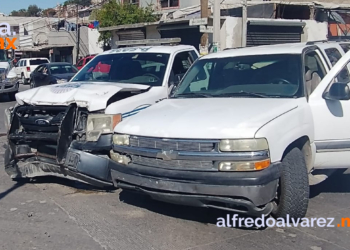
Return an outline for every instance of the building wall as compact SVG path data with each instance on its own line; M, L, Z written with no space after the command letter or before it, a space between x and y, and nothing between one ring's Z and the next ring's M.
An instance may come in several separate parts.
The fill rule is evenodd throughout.
M160 39L161 37L161 36L157 29L157 26L153 25L155 26L147 26L146 29L146 39Z
M304 32L302 35L301 41L303 42L312 41L323 40L327 40L328 32L328 23L326 22L318 22L314 20L304 20L302 21L306 22L306 26L304 28Z
M94 29L88 29L88 38L89 50L89 54L95 54L102 53L103 51L103 43L99 42L98 41L100 34L98 30Z
M201 4L200 3L200 0L179 0L179 5L181 5L177 8L174 9L177 9L179 9L188 7ZM160 6L159 1L161 0L140 0L140 6L145 7L151 4L151 5ZM165 8L163 9L164 11L169 10L173 10L174 8L168 9Z

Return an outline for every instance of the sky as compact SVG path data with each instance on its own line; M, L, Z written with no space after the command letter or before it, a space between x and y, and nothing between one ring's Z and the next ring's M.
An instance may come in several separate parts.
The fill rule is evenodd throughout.
M58 4L56 3L65 2L62 0L63 1L57 0L14 0L10 1L7 1L7 4L1 4L0 7L0 13L10 14L11 10L27 9L28 6L34 4L36 4L39 8L44 9L51 7L54 7Z

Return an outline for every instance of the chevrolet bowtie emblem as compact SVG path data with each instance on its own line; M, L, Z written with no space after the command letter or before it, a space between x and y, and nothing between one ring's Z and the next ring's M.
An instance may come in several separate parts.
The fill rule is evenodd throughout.
M176 154L178 153L172 150L168 151L164 151L157 153L157 156L155 157L163 159L165 161L175 160L178 154Z

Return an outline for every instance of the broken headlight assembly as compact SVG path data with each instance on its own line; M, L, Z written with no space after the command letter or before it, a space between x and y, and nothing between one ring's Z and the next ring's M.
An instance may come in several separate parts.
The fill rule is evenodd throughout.
M113 137L113 144L121 146L129 146L130 142L129 140L130 136L129 135L121 134L114 134Z
M101 135L104 134L113 133L114 127L120 122L121 122L122 118L121 114L114 115L96 114L90 114L88 117L87 122L87 126L86 137L87 141L98 141Z

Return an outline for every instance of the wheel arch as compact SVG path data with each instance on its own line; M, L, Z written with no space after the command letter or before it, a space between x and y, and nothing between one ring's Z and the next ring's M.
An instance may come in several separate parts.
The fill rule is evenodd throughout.
M286 154L292 150L293 148L297 148L301 150L305 158L305 160L307 167L309 173L313 167L313 156L311 144L310 139L307 135L303 135L305 136L302 136L290 143L285 149L282 156L282 160L286 155Z

